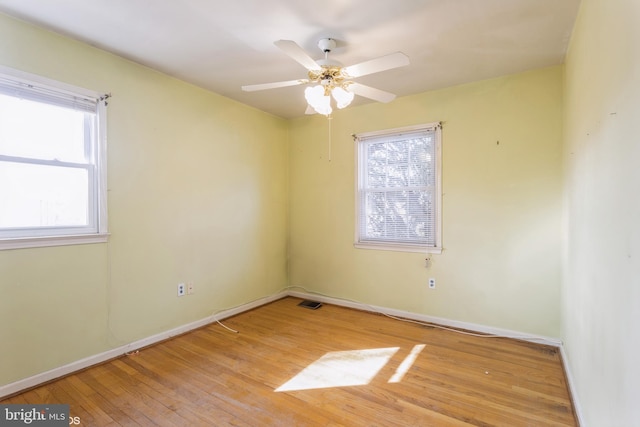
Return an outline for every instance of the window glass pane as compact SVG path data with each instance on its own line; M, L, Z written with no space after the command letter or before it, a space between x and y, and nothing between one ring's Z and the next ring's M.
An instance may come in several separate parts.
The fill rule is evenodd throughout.
M384 192L369 192L366 196L366 227L365 234L366 238L372 238L381 237L384 235L385 225L385 215L387 210L386 205L386 197Z
M407 216L408 230L409 228L411 238L425 241L432 236L430 227L432 206L430 202L431 195L425 191L410 191L408 194L407 210L408 214Z
M374 160L386 164L388 155L386 145L385 143L368 143L367 146L367 156L369 160Z
M0 162L0 201L0 228L44 227L61 226L88 226L88 205L89 201L88 186L89 175L87 169L4 162Z
M0 94L0 154L10 156L49 160L56 160L80 163L86 163L85 146L85 115L92 117L93 115L63 107L13 97Z
M372 239L403 240L410 242L425 242L426 238L431 236L430 218L428 211L431 207L430 194L424 191L390 191L386 192L371 192L367 193L366 212L366 238Z
M428 170L432 167L432 156L430 152L430 147L428 146L426 138L411 140L408 147L410 160L408 181L410 186L427 186L429 182Z
M408 185L408 166L405 162L401 164L392 164L388 165L387 169L388 179L388 187L395 188L400 187L404 187Z
M367 145L367 153L366 186L369 188L382 188L387 186L387 174L386 170L387 160L387 151L384 143L373 143Z
M389 164L406 163L407 161L407 145L405 140L400 140L394 141L387 142L386 146L388 154Z

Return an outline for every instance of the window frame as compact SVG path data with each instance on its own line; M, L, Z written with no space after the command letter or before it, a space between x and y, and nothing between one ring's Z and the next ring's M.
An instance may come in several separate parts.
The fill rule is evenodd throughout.
M93 128L94 136L85 148L91 150L91 160L86 163L78 163L53 160L34 159L27 157L16 157L0 154L2 160L23 164L30 164L44 166L56 166L85 169L89 180L87 205L89 219L87 226L26 227L13 230L0 230L0 250L70 245L107 242L108 236L107 201L106 100L109 96L93 91L0 65L0 78L20 86L20 91L39 90L56 94L53 96L84 98L95 102L96 107ZM48 102L55 105L55 102Z
M355 153L355 229L354 248L407 252L415 252L433 254L440 254L442 250L442 127L441 122L430 123L361 133L354 135ZM399 135L405 132L434 131L435 141L435 186L433 199L435 206L434 213L435 217L434 222L435 246L404 242L397 243L384 241L361 240L361 220L365 216L360 214L364 207L362 202L361 189L363 185L363 179L364 171L363 167L364 153L363 146L368 138L377 137Z

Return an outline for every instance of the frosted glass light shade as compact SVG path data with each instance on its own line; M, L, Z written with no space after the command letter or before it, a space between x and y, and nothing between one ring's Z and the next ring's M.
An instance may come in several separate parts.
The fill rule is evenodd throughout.
M315 86L313 87L309 87L305 89L305 98L310 106L317 112L320 114L327 115L331 114L332 110L330 103L330 97L324 95L324 87L320 86Z
M354 94L340 87L335 87L332 91L332 95L336 102L338 108L340 109L344 108L350 104L354 98Z

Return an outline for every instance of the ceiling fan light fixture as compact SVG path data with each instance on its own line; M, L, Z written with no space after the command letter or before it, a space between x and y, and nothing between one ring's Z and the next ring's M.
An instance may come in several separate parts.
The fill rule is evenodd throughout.
M242 91L255 91L307 84L315 84L305 90L305 98L308 104L305 114L313 114L314 111L327 117L332 113L331 96L335 100L337 108L341 109L351 105L355 94L379 102L391 102L397 95L352 81L355 78L396 68L409 65L409 59L405 54L398 52L345 67L334 60L329 60L328 55L337 45L336 40L329 38L319 40L318 46L323 51L325 58L317 61L308 55L298 44L291 40L279 40L273 43L291 58L307 69L308 78L295 80L242 86Z
M332 91L331 90L332 95L336 102L337 107L340 109L347 107L353 101L354 97L354 93L351 92L341 87L334 87Z
M319 84L318 86L308 87L305 90L305 98L308 103L314 110L320 114L327 116L332 113L332 109L330 105L330 96L325 95L325 88Z

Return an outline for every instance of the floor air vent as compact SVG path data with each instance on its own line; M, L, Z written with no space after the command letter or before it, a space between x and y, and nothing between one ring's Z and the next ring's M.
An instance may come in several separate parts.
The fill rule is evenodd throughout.
M322 306L322 304L323 303L314 301L308 300L304 300L298 304L299 306L315 310Z

